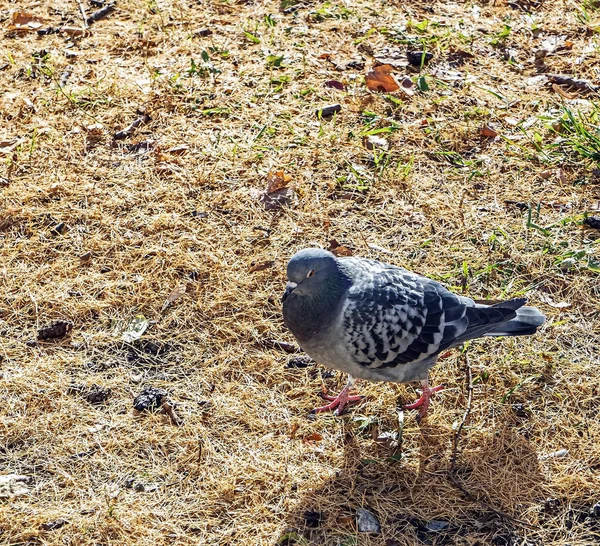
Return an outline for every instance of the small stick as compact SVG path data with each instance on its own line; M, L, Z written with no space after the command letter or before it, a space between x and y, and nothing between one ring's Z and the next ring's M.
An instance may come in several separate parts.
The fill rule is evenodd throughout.
M468 355L465 351L464 355L465 363L465 370L467 382L467 405L461 422L455 433L453 441L453 451L451 461L450 470L451 476L454 472L457 458L459 440L463 429L470 415L472 402L473 385L472 384L472 371Z
M162 405L163 411L168 415L173 425L177 426L181 426L182 422L175 412L174 408L167 399Z
M84 28L87 29L89 26L87 20L88 19L86 13L85 8L82 3L81 0L77 0L81 14L82 15Z
M121 140L133 134L137 128L144 123L150 120L150 116L146 114L138 118L132 122L129 126L124 129L117 132L112 136L116 140Z
M268 339L263 341L264 345L270 348L278 349L290 354L302 352L300 348L293 344L287 342L274 339Z

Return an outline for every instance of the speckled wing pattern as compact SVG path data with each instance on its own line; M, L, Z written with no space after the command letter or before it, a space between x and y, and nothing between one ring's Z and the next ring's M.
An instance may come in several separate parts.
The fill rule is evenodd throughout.
M359 364L369 368L391 368L433 357L445 349L482 335L498 324L513 318L516 314L514 310L523 304L525 300L514 300L505 307L479 307L470 299L452 294L439 283L397 267L371 260L356 258L346 258L343 263L353 279L342 314L342 319L345 343Z

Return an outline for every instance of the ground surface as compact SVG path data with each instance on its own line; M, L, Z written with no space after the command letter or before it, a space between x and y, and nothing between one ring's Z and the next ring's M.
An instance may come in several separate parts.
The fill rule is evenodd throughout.
M600 499L599 397L600 299L596 231L582 226L584 215L598 209L600 190L595 160L596 91L552 82L542 74L562 74L595 82L600 68L600 13L592 2L338 2L280 6L276 3L122 1L81 36L36 33L49 27L83 27L77 1L20 2L21 23L34 29L15 31L8 4L1 9L0 82L0 475L21 474L28 493L0 499L1 544L411 545L416 544L597 544L600 525L588 512ZM431 374L448 388L434 400L428 422L417 425L413 414L405 413L401 447L384 440L399 427L396 407L415 398L414 386L359 383L366 400L342 417L306 418L322 389L339 390L345 379L318 366L287 367L291 357L272 340L294 342L281 323L280 302L287 258L309 244L330 247L332 239L355 254L385 260L426 274L471 297L499 299L526 294L549 318L535 338L472 342L465 356L454 350ZM148 386L166 389L183 424L176 427L165 414L134 413L132 398ZM364 76L381 59L393 62L396 81L408 74L414 85L407 93L368 90ZM289 205L268 211L260 194L278 170L294 190ZM358 508L371 510L382 526L378 536L356 532L355 515ZM453 440L467 405L466 363L472 370L473 402L452 463ZM37 330L60 319L74 325L64 337L37 341ZM404 63L407 48L434 54L422 71ZM144 334L122 338L136 314ZM319 119L316 109L341 104L335 117ZM113 137L139 118L139 127ZM88 16L100 7L82 3Z

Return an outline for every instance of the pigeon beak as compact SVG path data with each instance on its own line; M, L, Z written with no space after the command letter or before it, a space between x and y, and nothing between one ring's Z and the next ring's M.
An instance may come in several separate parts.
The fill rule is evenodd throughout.
M292 292L297 286L297 284L292 282L288 282L286 285L285 291L282 297L282 301L283 303L286 299Z

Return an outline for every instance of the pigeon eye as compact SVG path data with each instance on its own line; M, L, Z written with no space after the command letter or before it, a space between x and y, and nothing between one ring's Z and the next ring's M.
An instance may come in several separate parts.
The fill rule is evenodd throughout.
M313 277L315 273L315 270L313 269L311 270L307 273L306 277L309 278Z

